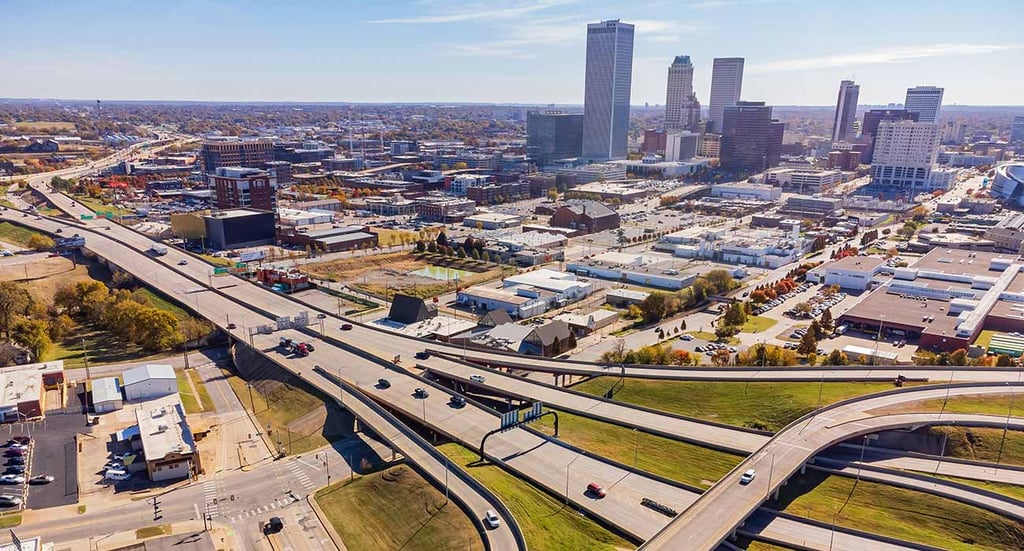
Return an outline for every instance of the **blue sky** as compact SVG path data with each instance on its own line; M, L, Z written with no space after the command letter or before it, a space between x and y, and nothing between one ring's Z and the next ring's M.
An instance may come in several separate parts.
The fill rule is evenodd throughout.
M636 24L632 104L664 104L667 66L675 55L689 54L695 65L695 88L702 103L707 104L712 57L746 57L743 98L781 105L833 105L840 79L853 77L861 86L860 103L901 102L907 86L943 85L946 104L1024 105L1024 38L1018 28L1024 17L1023 0L669 0L663 1L549 0L273 1L269 0L45 1L0 0L0 97L273 101L582 103L586 23L613 18Z

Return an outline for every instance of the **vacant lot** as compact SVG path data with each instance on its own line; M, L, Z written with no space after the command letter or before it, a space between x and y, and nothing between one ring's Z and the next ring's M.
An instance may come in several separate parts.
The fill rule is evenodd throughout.
M506 505L520 524L529 548L538 550L611 551L619 549L633 549L635 546L564 505L530 483L508 473L496 465L478 463L479 456L474 452L457 444L445 444L438 448L450 458L461 465L471 474L496 494Z
M49 279L53 278L59 281L59 276L66 274L71 281L75 279L76 267L70 259L62 257L51 257L44 253L33 253L28 255L20 255L13 257L8 257L0 260L0 281L16 281ZM42 294L30 288L30 292L38 299Z
M270 441L275 444L279 441L289 454L303 453L316 449L344 436L339 408L334 402L294 376L274 373L275 376L283 376L284 380L257 375L253 380L248 381L227 370L221 369L222 373L245 408L255 414L262 428L270 426Z
M483 543L473 523L453 501L445 502L444 495L410 467L399 465L343 483L335 484L316 493L316 499L330 522L349 549L399 549L411 551L463 550L483 550Z
M627 379L624 386L613 397L617 400L689 416L734 425L777 431L802 415L816 409L819 405L825 405L850 397L892 389L893 385L886 383L772 383L657 381ZM588 393L601 396L618 381L614 378L602 377L580 383L572 388Z
M1024 548L1024 524L1007 519L979 508L920 492L837 476L832 476L809 469L806 475L795 476L781 491L779 502L770 502L769 506L828 523L835 521L837 526L844 526L955 551L980 550L1018 550Z
M397 252L364 257L342 259L305 265L305 269L311 274L320 278L343 283L353 288L378 296L387 294L390 298L396 293L402 293L424 298L435 296L455 289L455 281L448 282L409 273L429 266L427 261L407 252ZM497 267L493 268L458 281L461 286L472 285L500 277L501 269ZM483 269L482 265L467 261L467 266L452 266L461 269L470 269L470 263L473 269Z

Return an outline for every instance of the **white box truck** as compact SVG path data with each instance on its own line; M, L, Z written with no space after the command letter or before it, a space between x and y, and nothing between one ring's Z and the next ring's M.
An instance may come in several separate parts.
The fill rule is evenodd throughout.
M150 251L153 255L158 256L166 255L168 251L167 246L157 243L153 243L150 248Z

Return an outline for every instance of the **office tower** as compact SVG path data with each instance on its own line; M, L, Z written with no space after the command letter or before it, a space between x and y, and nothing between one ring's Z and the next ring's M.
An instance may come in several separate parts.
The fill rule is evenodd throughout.
M724 169L732 171L759 172L778 165L785 124L772 119L772 108L763 102L738 101L734 106L725 107L722 118L720 152L720 166Z
M708 131L721 132L723 125L723 112L726 107L734 105L739 101L741 94L744 58L715 58L713 62L713 69L709 108L709 116Z
M549 166L554 160L579 157L581 154L583 127L583 114L571 114L559 111L528 111L527 116L527 155L540 166Z
M694 130L698 127L700 116L700 104L693 91L693 66L688 56L676 56L673 62L668 69L667 92L665 118L665 130L669 131L686 130Z
M666 136L666 142L664 160L670 162L686 161L696 157L699 149L701 135L697 133L688 131L678 131L674 132L669 132Z
M226 140L207 141L203 143L201 154L205 172L210 173L221 167L260 167L267 163L275 161L273 143L269 140L244 140L235 138Z
M918 113L919 116L918 121L924 123L933 123L937 122L939 113L941 106L944 89L932 86L920 86L907 89L904 108L908 111Z
M948 145L957 145L963 143L965 136L965 126L963 120L959 119L955 121L947 121L941 124L940 131L940 143Z
M591 160L625 159L627 152L627 141L630 100L634 26L614 20L588 24L583 128L582 157Z
M928 186L933 165L936 161L939 132L939 127L936 123L917 122L910 120L881 120L878 125L874 140L874 148L871 167L872 183L906 189L912 197L920 190Z
M276 182L273 176L265 170L237 167L220 167L208 174L209 184L216 192L215 206L219 209L250 208L271 211L276 210Z
M846 141L855 135L854 130L854 124L856 120L856 112L859 93L859 86L850 80L843 80L840 85L836 109L834 116L834 120L832 136L832 142Z
M879 125L883 121L896 121L901 120L918 121L918 113L912 112L902 109L876 109L867 111L864 115L861 127L861 138L869 144L862 156L861 162L865 164L871 164L874 145L874 138Z
M1015 116L1011 126L1010 139L1010 143L1024 143L1024 116Z

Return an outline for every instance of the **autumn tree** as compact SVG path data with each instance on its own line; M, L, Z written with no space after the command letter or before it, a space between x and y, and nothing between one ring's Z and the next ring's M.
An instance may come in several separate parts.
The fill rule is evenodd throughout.
M30 351L34 359L38 361L46 354L52 343L48 334L46 322L39 320L22 319L15 324L11 331L10 337L16 342L20 344Z
M55 245L53 239L45 235L37 233L33 233L30 237L28 243L28 247L37 251L44 251L53 249Z
M826 308L821 314L819 322L822 330L827 333L831 333L834 329L834 320L831 313L830 308Z
M828 354L823 362L823 365L830 366L842 366L849 365L849 359L845 353L838 349L834 349Z
M48 325L48 334L51 340L55 342L63 340L70 332L74 328L75 324L74 320L66 314L62 313L50 319Z
M813 330L808 330L801 339L797 350L800 354L807 355L815 353L817 349L817 336Z
M11 331L18 317L22 315L29 306L31 302L31 297L25 289L11 281L0 282L0 330L9 340L11 337Z
M673 365L680 366L688 366L693 365L694 359L689 351L680 349L672 351L672 361Z
M729 307L723 317L724 323L728 325L740 326L747 322L747 314L743 303L739 302L734 302Z

